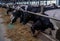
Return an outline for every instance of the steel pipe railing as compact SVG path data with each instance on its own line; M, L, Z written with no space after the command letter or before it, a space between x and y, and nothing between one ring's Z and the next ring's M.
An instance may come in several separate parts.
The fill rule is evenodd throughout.
M44 17L51 19L58 21L60 21L60 20L59 20L55 18L44 15L40 13L36 13L28 11L26 11L20 8L21 11L26 12L33 14ZM8 6L8 8L9 8L9 7ZM16 10L16 9L15 8L15 10Z

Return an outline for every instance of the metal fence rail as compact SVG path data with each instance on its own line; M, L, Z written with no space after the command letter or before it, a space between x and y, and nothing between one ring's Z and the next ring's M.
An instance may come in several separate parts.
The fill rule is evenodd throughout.
M35 14L39 16L45 17L51 19L58 21L60 21L60 20L59 20L55 18L44 15L43 15L40 13L36 13L28 11L21 10L24 12L29 12L27 13Z

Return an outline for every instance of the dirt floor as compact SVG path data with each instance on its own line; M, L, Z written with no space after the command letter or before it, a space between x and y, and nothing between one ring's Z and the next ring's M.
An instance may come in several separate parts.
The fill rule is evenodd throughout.
M15 22L12 29L10 29L8 25L9 25L10 20L10 16L7 16L6 14L6 10L1 8L0 7L0 11L1 11L3 16L1 17L4 19L4 23L6 26L7 31L6 29L6 31L7 33L5 37L6 37L12 40L13 41L43 41L40 39L32 37L32 34L30 30L30 26L28 25L24 25L20 23L19 22L17 19L16 24Z

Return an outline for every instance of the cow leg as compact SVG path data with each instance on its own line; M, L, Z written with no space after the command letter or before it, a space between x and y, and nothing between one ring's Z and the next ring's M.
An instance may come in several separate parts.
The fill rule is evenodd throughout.
M25 18L25 14L23 12L20 17L20 23L24 22Z
M9 15L9 11L7 11L7 15Z
M31 30L33 34L34 37L37 37L38 33L39 35L40 29L39 27L41 26L40 21L38 21L32 25ZM39 24L40 24L40 25L39 26Z
M31 29L31 30L33 34L35 34L35 30L32 26Z
M29 19L24 19L23 22L24 26L27 22L28 24Z
M25 24L26 24L24 20L26 20L24 16L21 16L20 19L20 23L24 22L22 23Z
M55 30L54 25L51 23L49 23L49 27L53 30Z
M36 37L35 30L32 26L31 28L31 32L32 30L33 37Z
M33 24L31 28L32 33L35 38L36 34L35 36L35 30L37 30L33 27L35 27L35 24Z
M24 18L25 17L21 15L20 19L20 23L22 23Z
M56 32L56 38L60 41L60 27Z
M23 18L23 24L26 25L24 24L28 23L29 19L28 15L24 15Z

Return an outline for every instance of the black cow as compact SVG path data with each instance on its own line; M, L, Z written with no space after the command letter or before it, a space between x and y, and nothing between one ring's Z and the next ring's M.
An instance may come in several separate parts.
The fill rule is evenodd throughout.
M43 32L47 29L50 28L51 30L55 30L54 26L53 25L48 18L42 17L40 16L36 22L32 25L31 30L34 36L35 36L37 35L34 35L36 30L37 31L39 32L39 31ZM51 33L50 32L50 34L51 34Z
M36 15L26 12L19 11L21 12L17 12L20 14L15 13L13 13L18 15L15 16L14 17L18 17L19 14L20 16L21 14L20 21L21 22L24 24L28 23L30 20L35 21L37 19L33 19L37 17L35 17ZM27 11L29 11L36 12L34 13L40 12L41 8L40 6L36 7L28 6ZM20 7L24 10L25 10L25 6ZM12 23L15 23L13 21L12 19ZM16 20L18 18L14 19Z
M23 24L29 23L27 22L31 21L35 22L37 18L36 19L36 15L26 12L24 13L24 17ZM28 6L27 11L36 12L34 13L39 13L41 11L41 7L40 6L36 7Z
M11 22L12 25L15 21L16 22L17 19L20 18L20 24L22 21L23 16L22 18L22 16L23 12L19 10L15 10L17 11L12 13L12 14L14 18Z
M15 17L14 18L11 22L12 25L15 21L16 22L17 19L20 18L20 23L22 23L24 19L25 12L24 12L19 9L20 10L17 10L11 14ZM20 7L24 10L25 10L25 7L24 6ZM13 10L14 9L10 9L8 10L9 12Z
M26 16L26 12L20 11L22 10L18 10L15 12L13 12L13 16L16 17L12 20L12 24L18 19L16 18L20 18L20 23L21 23L25 20ZM25 10L25 6L20 7L24 10ZM28 16L28 15L27 14L27 16Z

